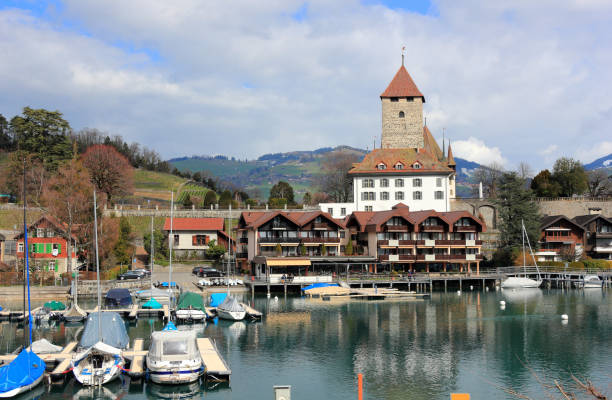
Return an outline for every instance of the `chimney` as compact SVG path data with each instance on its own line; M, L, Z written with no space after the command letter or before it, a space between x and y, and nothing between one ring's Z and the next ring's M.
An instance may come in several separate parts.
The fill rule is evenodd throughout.
M601 208L589 208L588 211L589 215L600 215L601 213Z

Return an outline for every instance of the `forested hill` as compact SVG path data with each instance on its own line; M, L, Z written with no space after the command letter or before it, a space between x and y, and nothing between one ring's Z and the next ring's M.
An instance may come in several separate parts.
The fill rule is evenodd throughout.
M171 165L182 171L188 170L192 172L205 171L211 176L230 182L239 187L245 188L252 197L267 198L271 186L281 180L289 182L299 194L299 198L307 191L312 193L317 191L317 175L321 173L321 161L331 153L335 152L339 154L352 154L359 160L366 154L366 150L345 146L339 146L334 148L328 147L318 149L311 151L296 151L283 153L265 154L255 160L242 160L221 155L184 157L167 160ZM457 182L458 186L457 191L459 196L471 196L473 188L472 176L474 172L480 165L474 162L455 157L458 173Z

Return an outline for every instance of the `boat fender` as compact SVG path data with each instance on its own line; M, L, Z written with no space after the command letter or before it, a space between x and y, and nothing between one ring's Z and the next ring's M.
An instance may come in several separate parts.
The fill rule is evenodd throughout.
M561 319L567 321L569 319L567 314L562 314L561 317Z
M278 296L275 296L274 299L276 301L278 301Z
M506 303L503 299L501 302L500 300L500 305L503 306L507 305L506 304Z

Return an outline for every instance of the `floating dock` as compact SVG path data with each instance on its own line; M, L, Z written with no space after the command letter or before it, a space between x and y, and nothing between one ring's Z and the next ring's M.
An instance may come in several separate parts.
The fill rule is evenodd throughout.
M225 381L230 381L231 371L223 358L221 357L215 344L210 338L196 338L198 350L205 366L205 371L206 377L214 380Z
M395 288L354 288L339 286L326 286L310 289L305 291L305 295L312 297L320 297L324 300L330 300L333 298L347 298L359 300L395 300L418 299L430 297L428 293L418 293L411 291L401 291Z

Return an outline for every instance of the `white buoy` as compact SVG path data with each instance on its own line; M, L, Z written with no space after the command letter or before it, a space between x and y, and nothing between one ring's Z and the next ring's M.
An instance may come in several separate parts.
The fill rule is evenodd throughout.
M506 307L505 304L501 304L503 305L500 305L500 309L503 310L505 310Z
M271 296L269 292L267 294L267 298L270 298Z
M507 303L503 300L501 300L500 303L501 306L505 306L506 304Z
M489 291L489 287L485 287L485 291L488 292Z
M276 301L278 301L278 296L275 296L274 299Z
M461 290L458 290L457 293L457 295L461 295Z
M569 318L567 314L562 314L561 317L562 320L568 320Z

